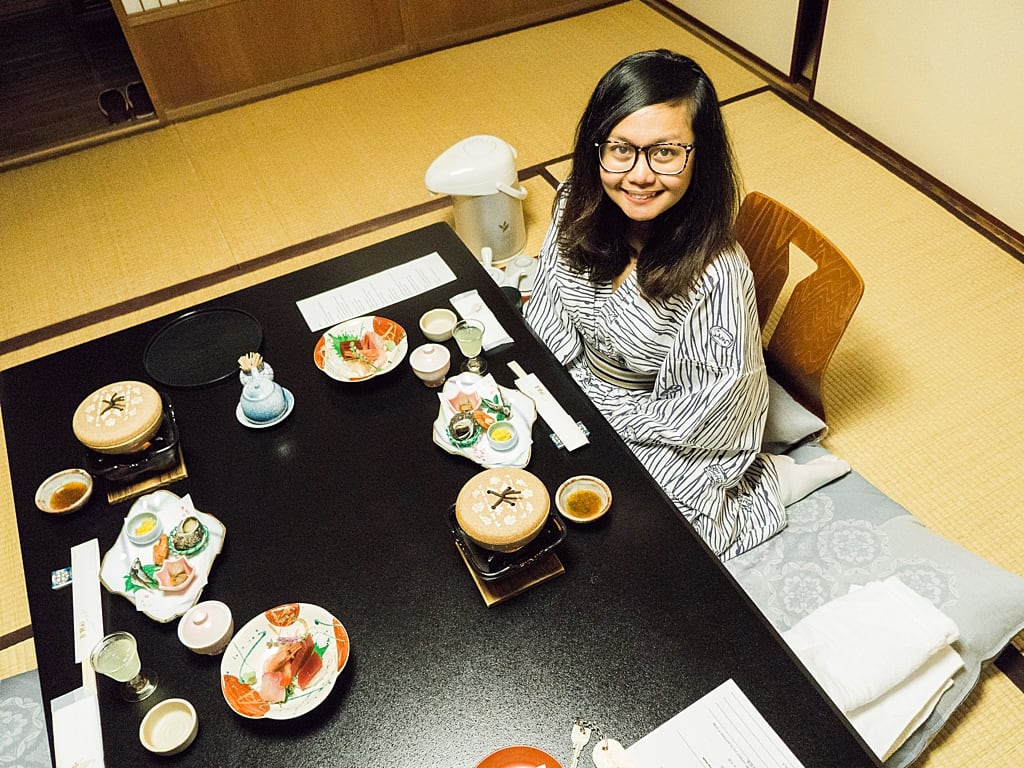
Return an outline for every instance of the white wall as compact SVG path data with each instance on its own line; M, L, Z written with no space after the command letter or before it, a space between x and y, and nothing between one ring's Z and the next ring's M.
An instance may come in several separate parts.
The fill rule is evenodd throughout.
M785 75L789 75L794 47L799 0L669 0L669 2L767 63Z
M1017 231L1024 232L1024 0L830 0L813 99L857 126Z

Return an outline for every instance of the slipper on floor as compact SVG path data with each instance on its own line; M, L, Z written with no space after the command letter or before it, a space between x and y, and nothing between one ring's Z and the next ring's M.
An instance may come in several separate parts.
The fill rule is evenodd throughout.
M134 81L126 85L125 92L127 98L128 108L132 117L136 119L154 116L155 110L144 83L140 81Z
M129 108L127 100L124 94L118 89L106 89L101 92L98 98L98 105L101 112L108 120L112 124L116 124L130 120Z

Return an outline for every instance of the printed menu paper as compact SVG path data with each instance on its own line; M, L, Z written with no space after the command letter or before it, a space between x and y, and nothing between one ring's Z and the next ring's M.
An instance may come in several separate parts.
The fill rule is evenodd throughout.
M438 253L434 252L414 260L301 300L296 303L310 330L316 332L335 325L345 320L375 313L379 309L389 306L455 280L455 274Z
M630 747L625 752L635 764L644 768L706 768L712 766L723 768L747 768L751 766L771 766L775 768L804 768L801 764L731 678Z

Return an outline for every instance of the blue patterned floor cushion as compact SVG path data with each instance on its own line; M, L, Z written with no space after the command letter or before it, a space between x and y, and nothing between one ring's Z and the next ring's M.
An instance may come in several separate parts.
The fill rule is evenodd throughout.
M953 645L966 664L924 724L885 763L890 768L901 768L917 757L978 682L982 666L995 658L1024 626L1024 578L996 566L924 527L904 509L854 472L789 507L787 528L760 546L726 562L726 566L774 626L782 633L826 601L846 594L852 586L896 576L952 618L960 629L961 639ZM790 454L801 463L825 452L818 446L803 446Z

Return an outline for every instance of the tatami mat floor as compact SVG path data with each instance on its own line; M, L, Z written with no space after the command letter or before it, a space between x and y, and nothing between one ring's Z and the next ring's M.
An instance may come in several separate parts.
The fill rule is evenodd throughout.
M6 300L0 307L0 369L422 225L451 217L450 208L432 206L422 176L433 157L461 138L481 132L500 136L518 148L518 166L562 178L576 120L596 80L615 61L633 50L664 46L687 52L702 63L716 81L747 186L778 198L819 226L855 263L865 279L867 293L832 363L826 387L832 429L826 445L933 529L1016 573L1024 574L1024 546L1019 515L1024 499L1015 460L1024 420L1016 405L1024 400L1024 318L1018 310L1024 275L1021 263L765 87L765 80L638 0L632 0L600 11L433 54L0 174L0 244ZM1015 766L1023 762L1024 695L1000 672L992 670L920 763L932 767L972 765ZM5 450L0 447L0 639L16 640L29 626ZM546 176L525 174L528 252L537 252L554 192ZM35 666L30 638L0 650L0 679ZM367 233L364 223L380 219L387 226Z

